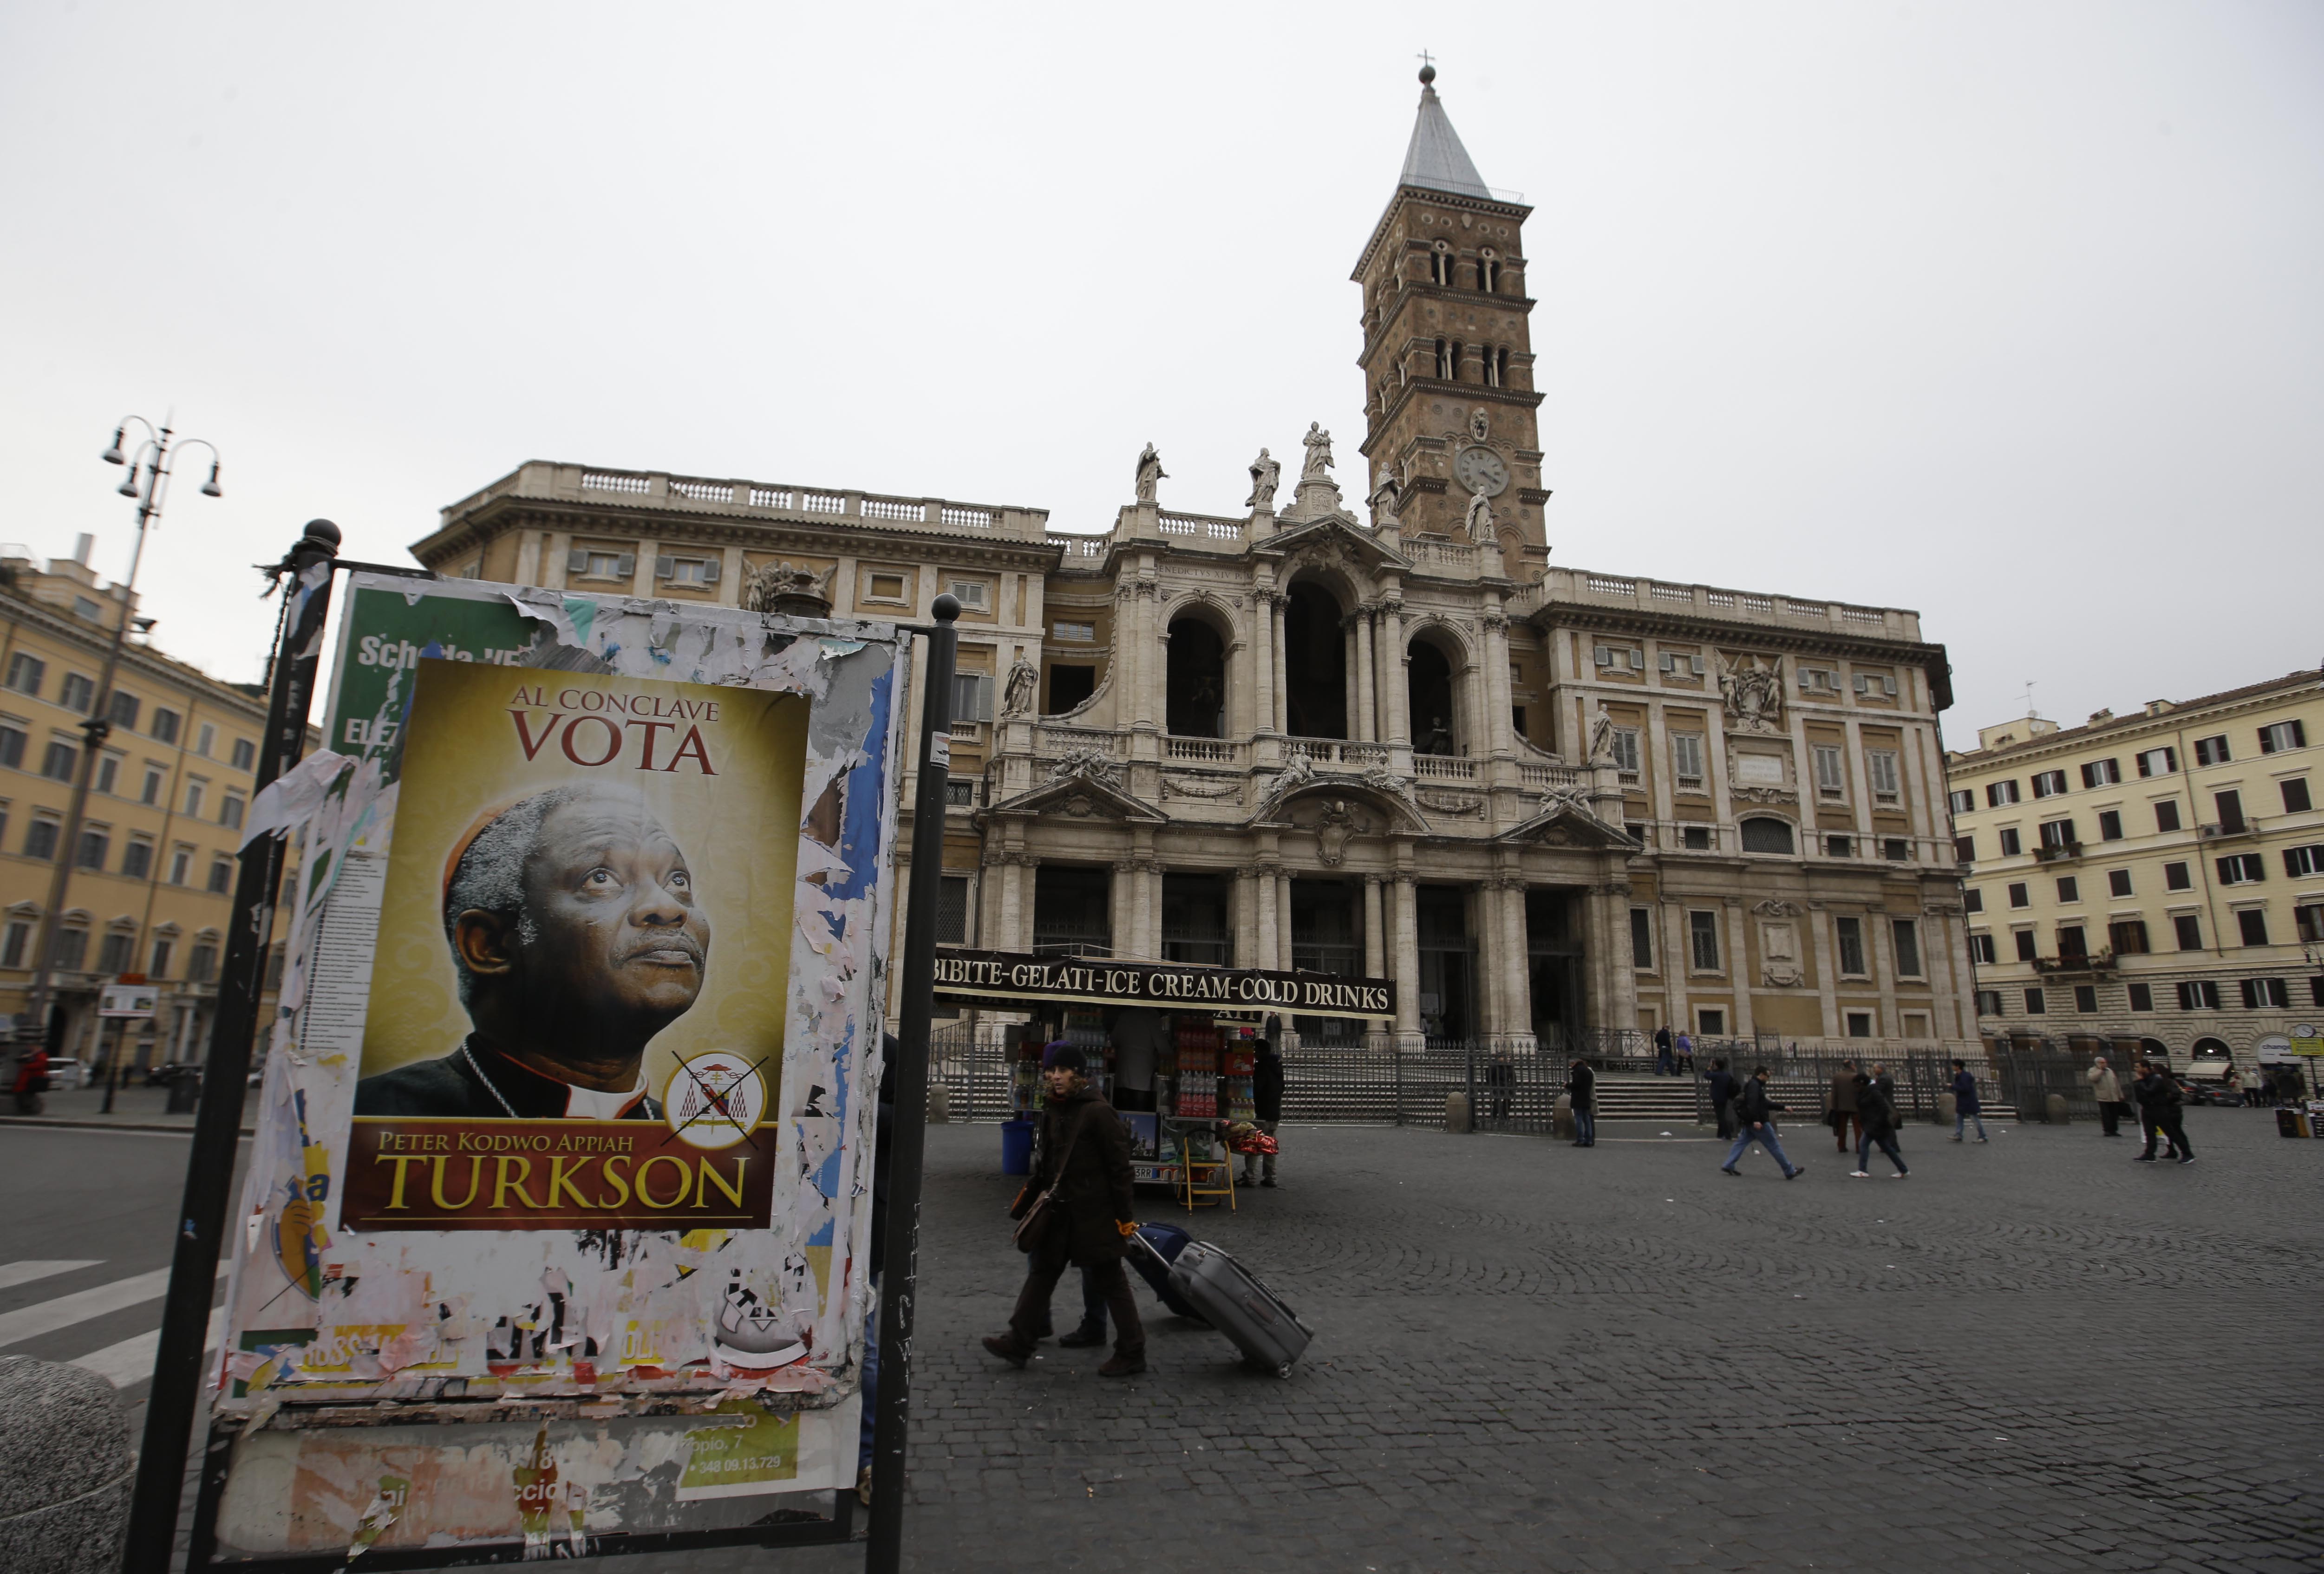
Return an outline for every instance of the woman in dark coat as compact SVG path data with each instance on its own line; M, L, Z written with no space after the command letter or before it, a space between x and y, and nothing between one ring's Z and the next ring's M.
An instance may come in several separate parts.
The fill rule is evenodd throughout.
M1858 1072L1853 1077L1851 1088L1858 1123L1858 1164L1853 1178L1869 1178L1868 1157L1875 1146L1884 1153L1894 1167L1895 1178L1902 1178L1909 1172L1901 1156L1897 1140L1895 1107L1878 1083L1868 1073Z
M982 1339L985 1348L1021 1369L1035 1349L1041 1331L1049 1325L1049 1302L1056 1284L1068 1266L1081 1266L1105 1301L1115 1329L1114 1355L1098 1369L1101 1376L1128 1376L1146 1370L1144 1333L1122 1264L1134 1223L1129 1137L1110 1104L1087 1086L1083 1053L1070 1046L1057 1051L1044 1076L1047 1091L1039 1142L1040 1161L1011 1213L1021 1220L1040 1195L1055 1183L1054 1219L1030 1250L1030 1269L1006 1332Z

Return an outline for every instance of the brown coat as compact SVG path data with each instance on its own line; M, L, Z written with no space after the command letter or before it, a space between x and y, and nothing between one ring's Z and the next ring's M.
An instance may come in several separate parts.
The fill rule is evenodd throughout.
M1052 1183L1060 1162L1066 1165L1056 1200L1064 1212L1072 1263L1083 1266L1122 1259L1127 1248L1116 1225L1134 1220L1129 1136L1108 1101L1088 1090L1063 1099L1050 1097L1043 1111L1039 1164L1028 1188L1035 1196Z
M1854 1114L1858 1109L1855 1080L1857 1073L1847 1071L1836 1071L1832 1076L1828 1112L1833 1114L1846 1113Z

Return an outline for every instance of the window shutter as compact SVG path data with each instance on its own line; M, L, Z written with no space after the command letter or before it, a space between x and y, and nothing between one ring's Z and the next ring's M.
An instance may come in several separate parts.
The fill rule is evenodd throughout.
M676 566L674 557L668 555L658 555L655 559L654 567L655 577L659 580L669 580L674 576Z
M586 574L589 556L586 548L575 548L568 551L567 571L568 575Z
M622 553L617 557L615 566L616 575L626 579L634 575L636 565L636 557L634 553Z
M2304 723L2301 719L2293 719L2290 723L2292 745L2296 748L2305 748Z
M723 556L708 557L704 564L701 581L705 585L715 584L720 582L723 561Z

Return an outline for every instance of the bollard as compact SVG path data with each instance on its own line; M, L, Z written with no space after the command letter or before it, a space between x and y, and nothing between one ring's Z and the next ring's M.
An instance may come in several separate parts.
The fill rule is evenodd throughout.
M1950 1091L1943 1091L1937 1094L1934 1103L1935 1112L1935 1123L1942 1126L1954 1124L1958 1118L1957 1098Z
M1445 1129L1449 1132L1467 1133L1472 1129L1469 1100L1464 1092L1456 1091L1447 1095L1446 1105Z
M0 1358L0 1567L19 1574L109 1574L120 1565L134 1464L126 1406L109 1382L76 1367L21 1358Z
M2051 1124L2068 1124L2070 1119L2068 1102L2063 1095L2052 1092L2045 1099L2045 1120Z
M1553 1123L1553 1134L1555 1137L1570 1140L1575 1137L1575 1125L1572 1113L1571 1094L1562 1093L1556 1097Z
M947 1124L949 1120L949 1090L947 1084L934 1082L929 1085L927 1123L933 1125Z

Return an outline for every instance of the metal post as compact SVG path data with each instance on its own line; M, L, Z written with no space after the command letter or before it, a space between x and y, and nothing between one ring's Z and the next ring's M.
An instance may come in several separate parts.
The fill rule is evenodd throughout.
M917 1252L924 1157L936 923L941 895L946 786L959 603L947 593L933 603L922 698L897 1062L890 1072L896 1080L889 1158L890 1194L879 1325L880 1367L866 1560L866 1574L896 1574L900 1569L917 1274Z
M108 1115L114 1112L115 1094L119 1081L118 1058L125 1049L126 1027L124 1023L117 1033L114 1050L106 1058L107 1074L105 1097L101 1112ZM100 1048L102 1048L102 1020L100 1019Z
M233 1180L248 1067L286 840L278 833L254 840L243 849L210 1048L206 1060L123 1561L124 1574L149 1574L170 1564L180 1503L189 1438L198 1408L208 1322ZM285 593L289 605L271 665L272 695L254 784L261 792L298 761L303 751L340 531L327 520L312 520L283 562L290 575Z

